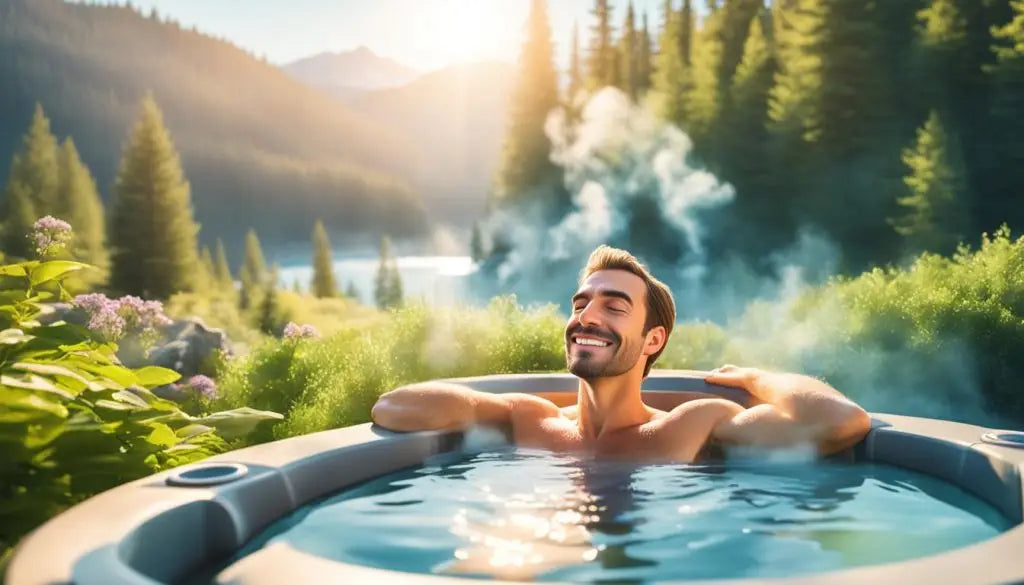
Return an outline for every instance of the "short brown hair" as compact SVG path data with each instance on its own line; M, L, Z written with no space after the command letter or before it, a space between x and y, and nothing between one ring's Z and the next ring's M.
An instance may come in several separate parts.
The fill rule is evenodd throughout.
M676 315L674 301L669 287L653 276L639 260L627 251L605 245L601 245L593 251L580 275L579 284L594 273L603 270L621 270L634 274L644 281L647 289L646 302L647 312L644 327L644 333L657 326L663 326L666 331L666 343L673 329ZM648 375L653 364L665 349L664 345L660 350L650 356L645 365L644 378Z

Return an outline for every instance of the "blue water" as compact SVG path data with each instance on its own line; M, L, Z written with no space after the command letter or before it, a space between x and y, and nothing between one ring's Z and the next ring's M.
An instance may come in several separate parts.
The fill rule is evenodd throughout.
M270 541L283 541L302 551L339 561L407 572L590 583L709 578L778 577L901 560L938 553L993 537L1012 525L993 508L953 486L932 477L881 464L811 464L720 466L654 465L588 460L540 451L508 450L484 453L460 459L447 458L378 478L302 509L272 526L242 553L249 553Z

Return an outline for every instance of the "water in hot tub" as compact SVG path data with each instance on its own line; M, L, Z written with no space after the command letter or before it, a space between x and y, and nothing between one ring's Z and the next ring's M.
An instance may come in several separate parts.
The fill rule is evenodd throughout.
M837 463L693 465L624 463L520 449L495 451L457 458L450 456L375 479L303 508L272 526L243 552L248 554L271 542L284 542L298 550L338 561L399 571L463 576L589 583L787 576L902 560L943 552L993 537L1012 526L998 511L957 487L932 477L884 464Z

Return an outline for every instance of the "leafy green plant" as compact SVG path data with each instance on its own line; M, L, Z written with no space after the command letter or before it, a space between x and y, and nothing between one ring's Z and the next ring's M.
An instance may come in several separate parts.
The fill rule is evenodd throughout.
M61 510L98 492L157 471L198 460L227 449L229 442L251 432L261 420L280 418L278 414L245 408L199 416L189 416L175 403L155 396L149 388L176 381L179 373L154 366L131 369L122 366L115 355L117 344L84 327L61 321L43 325L38 318L50 309L44 304L52 299L69 300L61 280L88 266L77 262L35 260L0 266L0 410L0 516L0 551L12 546L22 535Z

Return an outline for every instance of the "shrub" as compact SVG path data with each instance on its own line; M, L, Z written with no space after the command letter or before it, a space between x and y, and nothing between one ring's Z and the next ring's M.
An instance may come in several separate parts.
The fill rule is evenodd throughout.
M61 300L69 300L60 281L86 265L68 261L31 261L0 266L4 282L0 292L0 453L0 502L0 551L12 546L22 535L57 512L96 493L157 471L197 460L226 449L228 441L244 435L259 421L280 416L246 408L199 417L188 416L174 403L155 396L148 388L172 382L180 376L171 370L151 366L133 370L123 367L115 357L116 344L101 337L105 334L61 321L42 326L37 318L48 309L43 303L55 296L42 288L57 290Z

